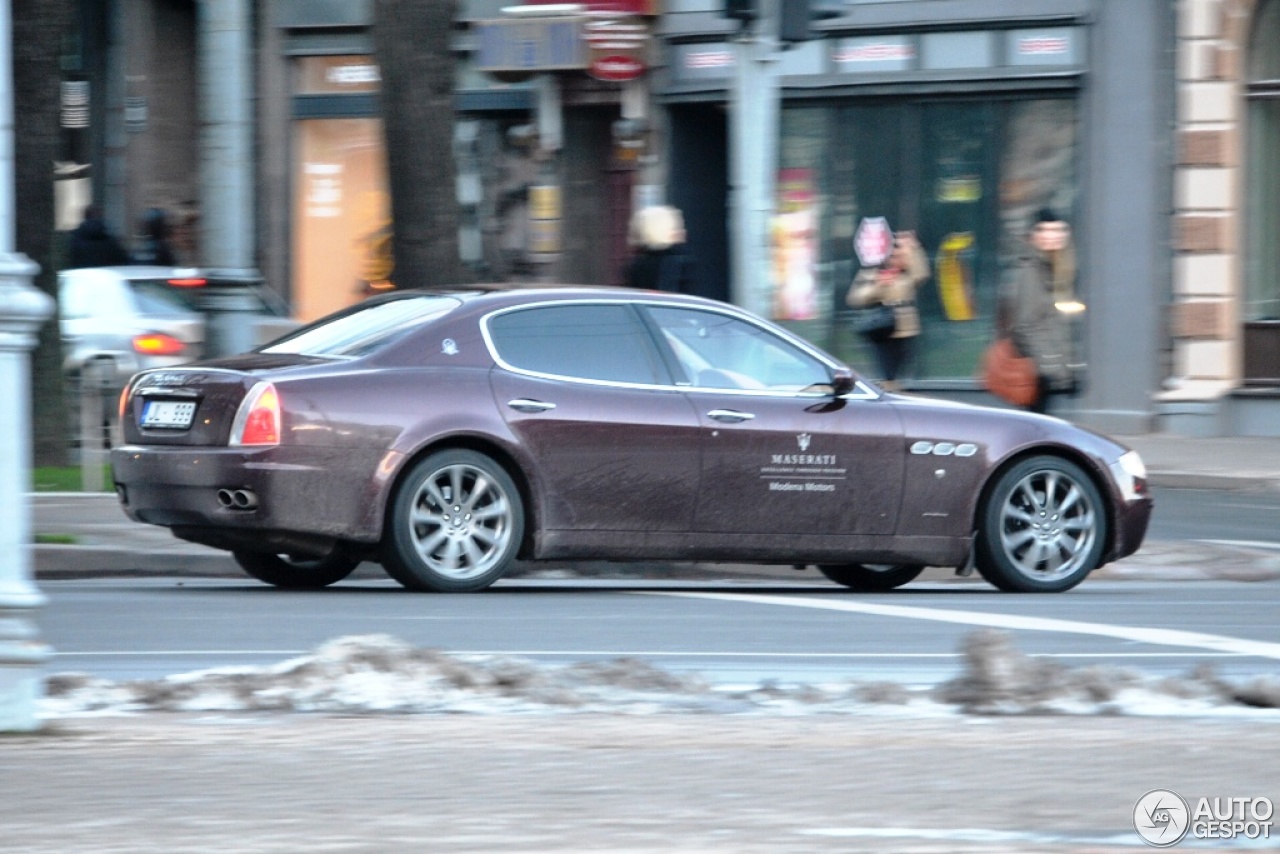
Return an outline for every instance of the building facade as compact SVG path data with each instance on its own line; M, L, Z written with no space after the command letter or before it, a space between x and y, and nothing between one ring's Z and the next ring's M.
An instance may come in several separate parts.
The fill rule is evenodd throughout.
M1014 268L1034 211L1052 206L1074 225L1078 297L1087 307L1076 328L1085 387L1054 410L1105 432L1280 433L1280 242L1271 237L1280 207L1280 0L845 0L839 16L816 22L814 38L773 55L781 96L772 245L773 317L873 374L871 355L848 328L843 295L858 266L854 236L865 217L918 232L934 271L918 297L924 324L906 385L923 393L987 401L975 377L981 352L994 333L996 300ZM459 247L479 279L619 284L628 253L626 222L635 206L665 200L684 210L701 293L726 300L732 293L729 105L739 23L723 17L723 0L628 1L612 22L640 34L625 54L639 64L594 65L590 55L504 57L487 23L512 18L506 0L469 0L458 4L455 156L463 218ZM244 24L254 37L256 266L302 318L319 316L374 291L391 275L389 205L368 0L281 0L251 3ZM95 193L123 231L146 206L160 204L198 217L201 190L189 167L199 159L197 100L201 0L112 0L91 27L82 76L95 80L90 128Z
M1170 322L1175 357L1167 386L1158 397L1157 411L1169 429L1204 435L1280 435L1280 206L1280 2L1276 0L1184 0L1177 4L1177 161L1175 171L1173 301Z

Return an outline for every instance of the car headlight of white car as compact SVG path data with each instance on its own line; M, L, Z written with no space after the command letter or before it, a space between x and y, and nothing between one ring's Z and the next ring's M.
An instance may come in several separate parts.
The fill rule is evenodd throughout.
M1113 476L1122 494L1126 500L1134 500L1148 495L1147 470L1138 452L1130 450L1110 465Z

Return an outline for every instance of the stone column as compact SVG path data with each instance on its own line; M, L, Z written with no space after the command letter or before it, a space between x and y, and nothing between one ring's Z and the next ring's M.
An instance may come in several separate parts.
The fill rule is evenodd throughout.
M38 728L35 705L40 689L39 667L50 657L49 648L40 641L33 614L45 601L31 580L31 525L28 498L31 480L31 415L29 351L35 346L38 327L53 313L53 299L28 284L39 267L20 253L0 252L0 732L29 731ZM13 196L13 181L0 186L0 195Z
M40 267L23 255L14 253L15 235L14 131L10 2L0 4L0 732L33 730L39 727L34 704L40 687L39 668L50 656L49 648L40 642L32 614L45 602L31 580L30 511L27 498L31 481L31 412L29 352L36 345L36 330L53 312L53 299L29 284Z

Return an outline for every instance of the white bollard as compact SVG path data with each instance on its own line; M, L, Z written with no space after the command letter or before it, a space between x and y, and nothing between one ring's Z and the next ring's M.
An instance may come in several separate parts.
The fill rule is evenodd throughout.
M33 613L46 601L31 579L31 514L28 495L31 489L31 409L29 353L36 343L36 330L53 314L54 304L50 297L29 284L39 267L24 255L0 251L0 732L32 731L40 727L35 704L41 690L40 669L52 653L40 640Z

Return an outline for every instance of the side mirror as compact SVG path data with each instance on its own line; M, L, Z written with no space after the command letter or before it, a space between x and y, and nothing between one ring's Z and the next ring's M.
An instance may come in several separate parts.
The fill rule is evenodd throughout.
M855 377L852 371L847 368L838 368L833 373L831 383L833 397L839 397L852 391L855 385Z

